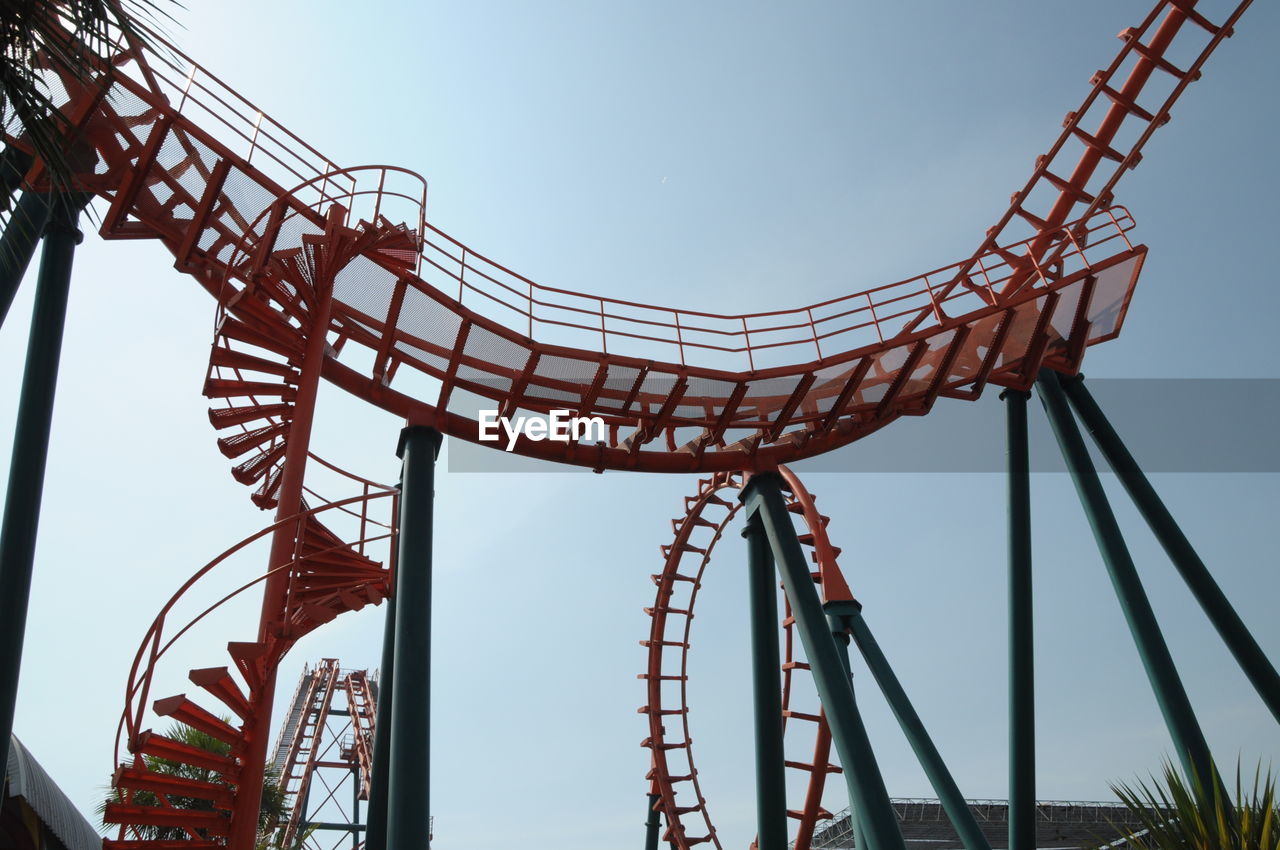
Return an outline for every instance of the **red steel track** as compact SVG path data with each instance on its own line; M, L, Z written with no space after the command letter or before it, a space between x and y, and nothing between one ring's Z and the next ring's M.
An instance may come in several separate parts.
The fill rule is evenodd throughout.
M395 534L389 518L376 527L368 506L394 492L358 478L363 495L332 502L318 499L305 478L320 463L309 452L317 384L322 378L385 410L461 439L478 442L478 410L546 414L556 409L605 420L606 438L598 442L519 439L513 448L524 455L597 469L718 473L697 496L698 515L682 524L672 558L683 553L715 490L735 485L738 475L837 449L905 415L925 415L939 397L976 399L988 384L1026 389L1042 367L1075 373L1087 348L1119 334L1146 250L1129 239L1133 218L1114 202L1114 187L1249 4L1242 1L1225 21L1211 22L1197 12L1195 0L1159 0L1141 23L1123 32L1115 61L1093 76L1087 96L972 257L926 274L793 310L721 315L564 290L532 282L443 232L426 218L426 181L411 172L388 166L341 168L153 33L149 49L122 38L87 80L45 72L55 101L95 154L93 170L77 175L77 187L107 202L100 229L106 239L159 239L185 271L217 300L217 324L205 392L222 449L259 507L276 511L267 571L256 581L265 588L258 634L229 645L232 665L193 671L190 679L239 720L238 726L181 695L156 702L152 710L222 741L228 750L215 756L153 733L142 723L156 665L176 637L165 631L166 606L142 643L128 687L110 822L122 824L114 848L253 846L277 664L298 638L342 612L380 601L390 590L390 571L365 553L365 542ZM661 719L669 709L652 693L649 709L656 785L680 846L690 845L679 816L705 810L699 791L692 809L675 802ZM810 795L796 812L811 826L830 762L821 752L824 725L817 715ZM687 645L668 636L673 560L659 581L651 647ZM201 769L206 780L179 779L150 770L157 758ZM811 504L803 509L824 570L822 536ZM339 535L318 519L321 513L359 526ZM175 602L224 558L225 554L186 583ZM195 808L171 805L170 798L204 801ZM43 183L38 162L27 184ZM1180 67L1169 56L1195 57Z
M1140 159L1140 150L1247 4L1221 26L1209 24L1181 0L1159 3L1140 25L1122 33L1123 46L1111 66L1095 74L1088 96L977 254L952 266L827 302L767 313L718 315L561 290L530 281L444 233L425 219L426 181L396 167L341 169L179 53L121 53L106 91L69 84L68 108L98 152L98 168L82 185L111 201L101 229L107 238L159 238L174 252L177 267L195 276L236 318L255 321L260 332L311 335L277 298L303 283L304 271L288 259L332 236L356 246L336 272L322 375L372 404L462 439L477 441L477 408L535 412L565 409L608 422L608 438L596 444L519 439L516 452L603 470L704 471L768 468L845 445L903 415L924 415L938 397L975 398L988 383L1025 388L1043 364L1066 373L1078 370L1085 348L1117 335L1145 252L1126 237L1133 219L1111 204L1114 182ZM1163 102L1140 105L1139 95L1156 73L1175 83ZM1183 50L1199 34L1197 58L1185 69L1162 58L1175 40ZM1015 240L1015 221L1028 233Z
M639 677L646 681L647 703L638 710L648 716L649 736L641 743L653 755L648 779L668 826L661 839L682 850L705 843L722 848L707 805L693 757L689 719L688 662L692 622L703 577L715 547L741 506L732 498L745 483L742 474L720 473L698 482L697 494L686 498L686 515L672 521L674 540L661 548L664 561L662 572L651 576L658 590L653 606L644 611L652 619L649 638L640 642L648 651L647 668ZM782 703L784 738L789 754L786 766L804 775L804 796L787 813L798 822L794 850L808 850L816 822L832 815L822 804L827 775L842 771L833 761L830 732L821 705L803 706L792 680L809 669L794 633L790 606L784 602L783 614ZM831 544L826 529L830 519L817 511L814 498L789 469L780 468L790 494L788 509L800 519L799 539L816 565L813 575L823 601L849 601L853 598L836 560L841 550Z

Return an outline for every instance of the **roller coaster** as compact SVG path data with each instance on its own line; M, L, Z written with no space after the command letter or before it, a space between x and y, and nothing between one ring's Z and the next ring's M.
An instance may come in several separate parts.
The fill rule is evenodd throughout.
M89 51L93 73L79 78L36 56L69 128L68 147L78 165L73 194L53 200L46 171L17 126L6 135L10 194L22 191L5 234L5 287L12 292L45 233L36 311L56 359L78 213L95 197L103 206L99 230L106 240L159 240L181 271L212 296L216 313L204 391L219 449L273 523L196 571L155 618L135 655L120 721L106 821L119 827L106 850L249 849L265 838L259 814L279 663L298 640L344 613L388 601L382 695L356 739L372 849L428 846L430 557L434 463L442 437L480 443L480 410L544 417L562 411L603 420L604 433L556 441L517 435L513 451L531 458L605 471L702 475L663 552L645 645L646 848L721 846L694 760L687 701L689 633L703 573L731 519L744 519L750 566L759 850L809 849L831 785L846 791L859 846L904 847L850 682L848 649L862 653L967 850L991 848L868 626L811 493L786 464L841 448L906 416L926 416L939 398L970 400L997 386L1008 407L1010 456L1011 724L1010 847L1035 846L1026 399L1037 388L1073 475L1185 771L1211 784L1212 761L1074 419L1080 416L1272 713L1280 720L1280 680L1078 378L1087 349L1119 336L1147 252L1114 189L1250 4L1212 22L1189 0L1162 0L1119 38L1122 45L974 253L941 269L825 301L773 312L716 314L570 291L529 280L428 221L426 180L399 166L340 167L141 23L95 51L66 29L64 50ZM384 485L338 469L310 452L317 393L322 379L404 420L400 486ZM263 595L258 633L233 636L222 662L189 672L196 695L155 696L151 686L172 645L223 604L248 592ZM38 493L49 424L37 400L52 395L48 351L33 346L22 408L35 418L14 446L40 465L24 486ZM197 598L222 563L258 541L269 547L265 571L186 620L171 613L179 600ZM200 731L226 746L215 753L152 730L157 717ZM31 569L30 553L5 546L5 570ZM344 494L320 494L317 471L343 482ZM803 797L788 799L787 770L803 776ZM297 812L282 829L286 847L300 837ZM1172 82L1162 100L1149 96L1155 76ZM336 664L316 689L337 689ZM157 766L189 765L202 779ZM5 536L22 533L6 512ZM776 567L786 593L779 613ZM354 707L360 686L346 683Z

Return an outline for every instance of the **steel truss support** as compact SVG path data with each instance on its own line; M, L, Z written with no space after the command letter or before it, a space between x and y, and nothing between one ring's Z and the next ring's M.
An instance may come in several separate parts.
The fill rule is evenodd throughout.
M842 764L851 804L866 834L866 847L876 850L903 850L905 845L857 705L845 663L829 628L812 577L790 518L782 492L783 478L775 472L753 474L746 484L740 497L745 505L748 523L756 515L761 520L781 576L831 730L834 743Z
M1028 393L1006 389L1001 395L1006 405L1009 532L1008 546L1009 664L1009 778L1008 845L1011 850L1035 850L1036 822L1035 784L1036 780L1033 603L1030 480L1027 414Z
M0 535L0 737L6 751L12 730L33 567L51 424L75 246L83 238L77 227L77 219L90 197L79 193L60 198L54 215L46 227L19 405Z
M1068 404L1059 375L1043 369L1037 381L1041 400L1087 516L1185 774L1197 780L1203 789L1222 788L1215 774L1210 752L1160 629L1096 470Z
M787 850L786 794L781 689L779 678L779 655L777 595L774 565L768 539L758 512L749 516L742 534L747 541L753 678L756 768L758 850Z
M1280 723L1280 676L1239 616L1143 472L1086 387L1082 376L1060 379L1067 398L1180 574L1246 675L1276 720Z
M391 682L390 755L387 782L386 846L395 850L425 850L429 847L430 711L432 546L435 463L443 436L433 428L412 425L402 431L397 453L403 462L400 497L396 567L396 606L393 673Z

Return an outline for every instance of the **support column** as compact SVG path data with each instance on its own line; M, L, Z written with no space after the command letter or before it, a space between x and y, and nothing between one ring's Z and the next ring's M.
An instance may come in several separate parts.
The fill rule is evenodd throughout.
M439 432L429 427L411 426L403 429L397 454L403 460L396 567L397 600L394 643L394 677L392 683L391 739L388 784L386 846L395 850L425 850L429 847L430 709L432 555L434 482L435 462L443 439Z
M50 204L48 195L29 190L23 192L0 237L0 326L2 326L35 251L36 245L50 219Z
M859 610L839 618L842 624L849 632L867 664L939 798L940 803L960 838L966 850L991 850L989 842L984 837L955 781L910 701L906 693Z
M758 514L751 514L742 533L747 542L753 678L758 850L787 850L785 762L780 678L779 629L774 566L767 537Z
M353 807L351 820L353 828L351 832L352 846L352 850L359 850L359 831L358 827L360 822L359 810L360 804L360 774L358 764L353 764L352 769L352 778L353 788L352 803Z
M1275 718L1280 723L1280 675L1249 631L1143 472L1086 387L1082 376L1060 379L1068 399L1178 571L1244 672Z
M658 809L658 805L660 798L659 794L649 793L647 797L648 805L645 837L645 850L658 850L660 825L660 817Z
M1008 548L1009 662L1009 775L1008 844L1010 850L1035 850L1036 822L1036 791L1033 597L1030 484L1027 414L1028 393L1007 389L1000 396L1006 405L1009 532Z
M282 468L276 515L277 524L297 515L301 510L304 481L319 384L327 345L326 339L332 303L332 281L316 281L316 303L311 305L311 317ZM248 722L246 748L228 844L229 850L254 850L259 820L257 805L239 800L259 801L262 791L266 758L269 745L278 660L283 651L268 659L269 668L259 692L254 694L255 712ZM297 541L302 533L301 521L281 524L273 534L268 563L271 572L264 584L258 639L265 646L273 649L282 638L282 624L287 614L288 590Z
M1157 622L1097 473L1069 407L1057 373L1043 369L1037 382L1041 399L1088 518L1183 769L1185 776L1198 780L1206 793L1221 784L1215 780L1210 752Z
M903 850L905 845L900 832L839 652L825 618L819 598L789 515L781 489L783 479L776 472L754 474L746 484L742 498L749 516L757 513L763 522L792 610L831 729L833 740L842 765L851 803L866 834L870 850Z
M384 632L374 730L372 773L366 819L368 827L366 838L366 850L386 850L387 789L390 752L392 689L394 678L394 659L396 607L395 586L387 600L384 624Z
M7 751L13 724L50 432L75 246L82 239L75 223L89 196L73 195L58 204L58 215L47 226L37 286L12 451L9 478L0 529L0 737L1 746Z

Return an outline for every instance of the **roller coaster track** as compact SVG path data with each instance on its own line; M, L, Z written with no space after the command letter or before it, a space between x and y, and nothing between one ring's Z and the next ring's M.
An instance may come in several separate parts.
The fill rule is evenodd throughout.
M688 664L695 607L704 576L717 543L741 507L732 497L743 487L742 474L720 473L699 481L696 495L686 498L686 515L672 521L674 540L662 548L663 570L651 577L658 588L653 606L644 609L651 621L649 638L640 642L647 650L647 667L639 677L646 681L648 702L638 710L648 718L649 734L641 744L651 751L651 769L647 777L668 826L661 840L683 850L703 843L723 848L712 821L694 760L689 720ZM805 796L786 812L798 822L794 849L808 850L816 822L833 817L822 805L827 775L842 771L832 760L830 731L821 705L801 706L792 680L809 669L793 632L794 621L788 604L783 604L782 705L784 737L793 754L784 764L805 776ZM826 529L830 519L817 511L814 497L786 467L780 469L791 493L787 506L803 526L798 538L815 564L813 575L824 602L853 599L836 560L841 550L831 544ZM674 693L663 685L672 682Z
M244 587L264 586L258 635L229 645L232 664L192 672L191 680L238 721L229 721L181 695L158 701L151 710L223 741L228 752L214 756L150 731L143 722L156 664L176 637L164 635L167 605L147 635L130 676L109 820L122 826L113 848L251 846L255 832L277 663L299 637L345 611L378 601L390 591L389 570L366 555L371 504L393 492L358 478L362 496L309 504L310 434L318 383L322 378L402 418L475 443L480 409L603 418L607 426L603 441L516 440L515 450L528 456L604 470L719 473L716 483L844 446L906 415L925 415L938 398L975 399L988 384L1026 389L1042 367L1074 374L1087 348L1119 335L1146 250L1129 239L1134 219L1113 201L1115 186L1250 3L1242 1L1224 21L1209 22L1190 0L1159 0L1141 23L1119 34L1123 45L1111 65L1093 75L1086 98L973 256L926 274L792 310L730 315L658 306L538 285L428 223L424 179L391 166L339 167L153 32L146 47L122 36L96 57L96 73L80 79L44 69L54 100L93 156L75 186L105 201L100 230L106 239L158 239L218 304L206 393L222 450L260 508L276 510L274 523L255 537L270 540L268 570ZM165 760L206 770L210 781L179 780L150 769ZM797 810L806 825L819 813L823 756L810 761L816 797ZM358 517L361 530L340 536L321 523L320 514ZM43 164L35 162L25 185L43 188ZM218 564L219 558L184 586L175 601ZM668 818L681 808L662 791ZM196 808L170 805L170 798L200 801ZM1168 57L1193 56L1181 67Z

